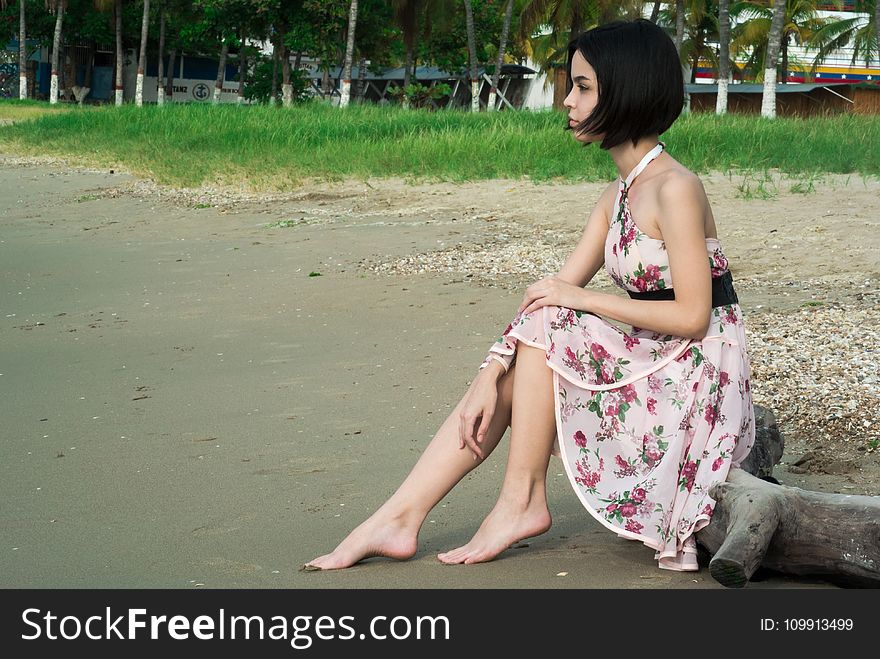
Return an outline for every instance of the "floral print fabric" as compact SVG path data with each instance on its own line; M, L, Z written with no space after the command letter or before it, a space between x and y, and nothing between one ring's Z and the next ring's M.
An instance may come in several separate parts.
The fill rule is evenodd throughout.
M709 495L710 487L725 480L731 467L738 466L753 446L755 431L744 328L739 305L712 308L709 331L700 342L638 328L625 332L592 313L546 305L527 315L517 315L492 348L484 364L495 358L508 369L519 341L543 349L553 374L557 435L554 453L562 458L570 482L586 509L601 523L626 538L638 540L655 549L662 568L696 570L694 533L710 522L715 502ZM664 243L639 231L629 212L625 191L632 179L660 151L655 148L621 186L617 214L609 228L605 252L607 271L618 286L634 292L673 288ZM724 274L729 266L716 239L706 239L713 278Z

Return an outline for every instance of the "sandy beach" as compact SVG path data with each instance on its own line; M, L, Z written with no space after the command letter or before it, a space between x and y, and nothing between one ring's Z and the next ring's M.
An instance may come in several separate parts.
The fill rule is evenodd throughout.
M554 524L550 532L481 566L445 566L434 555L468 540L496 499L506 456L506 443L437 507L424 526L417 557L402 564L378 558L341 572L298 572L300 564L329 550L392 492L466 388L490 346L515 312L525 285L559 267L604 184L535 185L528 181L414 184L398 180L314 182L287 194L258 194L242 190L169 191L121 172L90 170L0 156L0 395L3 423L0 451L0 586L11 587L254 588L721 588L707 572L677 573L657 570L652 549L614 537L584 512L555 458L549 469L549 497ZM875 451L880 405L876 340L880 310L880 181L844 176L821 177L808 194L791 189L798 181L777 177L773 198L760 198L745 176L714 174L704 178L750 330L756 401L776 411L787 449L774 475L787 485L852 494L880 494L880 451ZM770 575L749 588L830 588L823 580ZM595 285L612 291L604 273Z

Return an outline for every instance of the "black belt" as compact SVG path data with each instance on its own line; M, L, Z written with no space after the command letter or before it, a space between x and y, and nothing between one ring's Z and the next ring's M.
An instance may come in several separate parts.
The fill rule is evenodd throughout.
M732 274L727 270L722 276L712 279L712 308L727 305L738 304L738 298L733 286ZM670 288L652 291L642 292L628 291L629 296L633 299L646 300L675 300L674 290Z

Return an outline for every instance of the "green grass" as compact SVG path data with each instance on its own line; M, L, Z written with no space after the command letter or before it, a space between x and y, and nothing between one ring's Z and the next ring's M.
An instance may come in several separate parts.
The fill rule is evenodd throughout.
M31 100L24 100L0 99L0 122L18 122L32 119L49 114L61 113L70 109L71 105L60 103L55 105L51 105L46 102Z
M21 107L40 114L29 120L0 128L0 150L8 153L56 155L95 167L122 167L165 184L187 186L211 183L246 183L254 189L289 189L307 178L339 180L349 177L401 177L411 180L457 181L527 177L536 181L608 181L617 174L609 156L594 146L583 148L563 129L564 115L555 111L483 113L475 115L459 111L430 112L389 107L355 106L343 111L317 103L285 109L266 106L203 105L66 107L64 112L49 111L45 105ZM744 175L742 195L747 198L772 194L770 169L805 179L791 191L809 193L822 173L857 173L863 177L880 176L880 117L841 116L804 119L764 120L754 116L689 115L681 118L663 138L674 157L696 172L721 171ZM1 118L10 103L0 103Z

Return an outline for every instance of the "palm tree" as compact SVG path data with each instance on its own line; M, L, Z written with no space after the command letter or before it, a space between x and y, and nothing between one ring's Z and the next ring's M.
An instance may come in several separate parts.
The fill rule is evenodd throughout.
M349 15L347 41L345 57L342 76L342 86L339 107L344 108L349 104L351 83L351 77L352 61L354 53L354 47L358 8L358 0L351 0Z
M513 4L514 0L508 0L506 8L499 49L497 56L495 71L493 72L488 101L487 110L491 112L495 110L497 88L504 56L512 16Z
M561 83L557 73L566 66L569 42L580 34L582 30L606 23L617 18L635 18L641 16L643 4L640 0L598 0L588 3L583 0L527 0L520 15L519 39L530 43L531 58L538 66L541 73L551 72L555 82ZM561 108L566 83L563 83L554 95L554 107ZM532 34L544 27L550 27L550 33L536 36Z
M756 80L763 80L763 72L770 67L767 64L769 36L773 15L771 9L753 1L736 3L730 13L743 20L732 31L734 36L732 45L736 51L747 51L751 54L744 67L755 72ZM787 82L790 65L789 42L792 38L798 44L812 45L817 35L830 21L819 16L816 7L818 3L814 0L786 0L785 5L785 15L781 32L781 65L780 78L783 83ZM826 53L817 56L815 67L827 57Z
M116 106L121 106L123 101L123 57L122 34L122 6L123 0L94 0L95 7L98 11L105 12L112 6L115 16L116 46L116 58L114 87L115 103Z
M856 0L854 8L858 15L828 21L816 30L810 39L810 45L817 48L817 53L812 64L813 73L832 51L849 46L853 48L852 64L862 58L867 65L875 55L880 60L880 9L880 0ZM873 3L873 25L870 16ZM865 21L864 14L868 14L869 18Z
M410 84L411 70L413 69L415 44L418 28L418 18L421 0L392 0L395 8L397 19L403 28L403 32L406 54L403 86L405 88Z
M219 104L225 72L226 62L229 50L229 41L225 34L221 34L222 44L218 66L218 70L215 82L211 104L215 105Z
M164 66L164 56L166 29L166 17L167 9L164 3L160 7L160 22L158 54L157 89L157 106L163 106L165 99L165 92L164 79L165 75ZM173 59L169 59L169 66L173 69L174 64Z
M675 5L675 34L674 41L676 49L679 54L679 58L681 59L683 40L684 42L685 28L685 0L676 0Z
M57 104L59 92L59 53L64 12L67 4L67 0L46 0L46 7L50 12L54 11L56 14L56 22L54 31L51 64L50 104ZM67 84L75 84L75 81L71 83L70 80Z
M727 113L728 87L730 76L730 23L729 0L719 0L719 43L718 72L717 84L718 88L716 100L716 114L723 114Z
M767 47L767 55L765 63L762 103L761 113L763 117L776 118L776 97L777 75L776 66L785 18L786 0L775 0L772 19L768 36Z
M26 40L26 23L25 0L19 0L20 8L19 50L19 97L21 101L27 98L27 63Z
M145 74L146 56L149 22L149 10L150 0L143 0L143 9L141 38L138 63L135 99L136 106L143 106L143 87Z
M475 34L472 5L470 0L464 0L469 56L470 82L471 84L471 112L479 112L479 93L480 87L479 80L477 76L477 58L475 40Z

